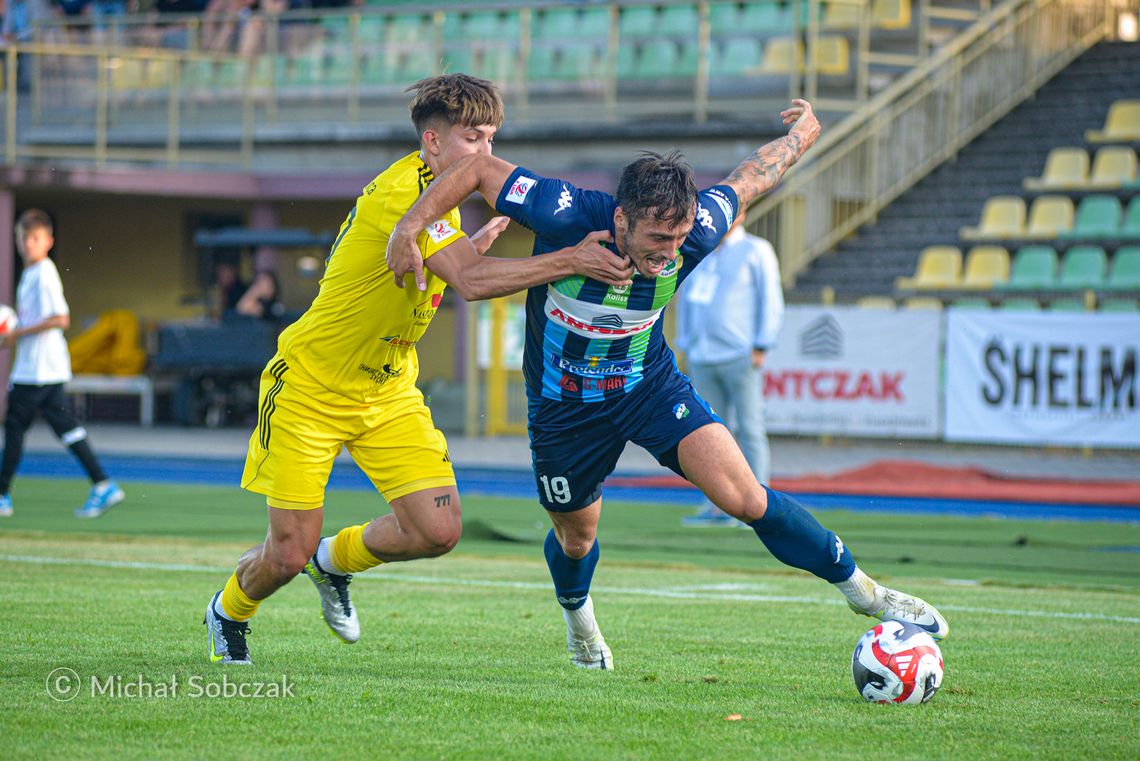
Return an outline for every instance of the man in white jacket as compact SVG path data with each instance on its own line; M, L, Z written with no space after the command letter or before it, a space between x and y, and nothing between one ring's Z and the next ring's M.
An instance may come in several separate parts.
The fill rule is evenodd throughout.
M718 247L701 264L682 288L678 346L686 352L688 372L697 390L714 409L727 420L733 421L733 432L748 463L760 484L770 483L770 456L765 426L761 374L767 351L774 346L783 320L784 304L777 257L770 242L744 231L742 214ZM687 526L730 525L736 521L707 501L696 514L682 520Z

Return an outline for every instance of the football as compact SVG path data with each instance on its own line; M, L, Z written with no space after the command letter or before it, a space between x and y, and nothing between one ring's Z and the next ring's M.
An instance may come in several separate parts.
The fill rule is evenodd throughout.
M852 660L852 672L856 688L865 700L869 702L915 704L928 702L940 687L944 673L944 665L940 649L931 636L921 628L912 624L889 621L880 624L865 633L856 644Z
M0 335L6 334L11 330L16 327L18 322L16 313L14 309L8 305L0 304Z

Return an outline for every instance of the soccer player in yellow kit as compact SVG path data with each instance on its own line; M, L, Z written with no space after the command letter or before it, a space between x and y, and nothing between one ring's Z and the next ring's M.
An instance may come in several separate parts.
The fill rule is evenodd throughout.
M347 591L351 575L383 563L443 555L455 546L461 534L460 502L444 436L435 426L416 383L419 365L414 347L429 325L449 283L468 301L501 296L578 273L620 286L631 282L632 266L600 245L611 238L608 232L591 233L580 243L549 256L507 260L481 256L507 224L506 217L497 217L468 239L455 207L417 237L428 272L425 290L390 288L385 252L391 229L438 174L462 156L491 152L494 135L503 122L503 104L492 84L460 73L425 79L412 86L411 118L420 136L420 149L397 161L365 187L332 246L318 295L306 314L283 332L260 381L258 422L250 440L241 486L267 497L269 527L265 541L244 554L223 589L214 594L205 615L213 662L251 664L245 634L260 602L304 570L319 590L324 618L335 634L350 644L360 637L359 619ZM324 493L332 463L344 446L392 508L388 514L322 539Z

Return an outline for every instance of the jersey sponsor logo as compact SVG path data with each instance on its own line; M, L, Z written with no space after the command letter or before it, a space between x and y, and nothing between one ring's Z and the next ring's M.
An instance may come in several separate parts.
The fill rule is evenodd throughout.
M611 313L594 317L591 321L591 325L595 327L617 328L618 329L624 327L624 323L622 319L619 315Z
M438 309L442 299L442 293L433 294L428 298L416 305L419 308L424 308L430 303L432 309Z
M608 376L627 375L633 372L633 360L629 359L613 361L607 360L602 357L587 357L584 362L570 360L557 354L551 353L550 358L551 364L559 370L581 376L603 377Z
M573 198L568 188L564 183L558 201L558 208L554 210L554 215L571 208L573 203Z
M519 175L505 197L505 201L518 204L523 204L531 189L536 183L535 179Z
M395 346L406 348L414 348L416 345L416 341L405 339L398 335L381 336L379 339Z
M386 362L381 368L375 368L361 362L358 369L368 375L374 384L378 385L383 385L392 379L400 376L403 372L403 368L395 368Z
M610 325L597 325L583 322L573 317L557 307L551 307L548 315L567 327L586 335L621 336L627 336L639 333L652 327L656 321L656 317L642 324L629 327L617 327ZM620 323L620 318L614 316Z
M715 189L709 189L708 194L723 212L728 226L731 226L734 216L731 202L725 194L719 190Z
M558 384L561 389L571 392L576 393L580 391L580 387L576 378L569 375L563 374Z
M673 413L678 421L688 416L690 412L684 403L679 403L673 407Z
M696 214L697 221L700 225L716 233L716 226L708 210L701 205L698 205L697 216Z
M456 234L456 230L446 220L440 219L425 229L429 236L434 242L439 243L451 237Z
M581 378L582 391L607 391L624 389L628 380L626 376L615 376L602 378L588 377Z
M417 325L424 325L428 324L435 314L438 308L442 298L442 294L434 294L418 304L412 310L412 317L417 321Z
M377 187L377 183L373 180L364 190L364 194L369 196L373 194Z
M667 264L658 275L657 278L660 279L673 277L678 273L679 265L682 259L679 255L677 258Z

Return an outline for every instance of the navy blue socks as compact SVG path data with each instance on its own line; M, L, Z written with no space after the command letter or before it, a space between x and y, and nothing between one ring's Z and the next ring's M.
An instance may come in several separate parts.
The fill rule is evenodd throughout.
M812 515L790 496L764 487L768 497L767 511L763 517L749 524L773 556L787 565L805 570L831 583L843 582L851 577L856 568L853 556L836 534L824 528Z
M567 610L577 610L586 602L592 577L600 556L599 543L596 538L590 552L578 561L565 555L552 528L545 539L544 549L546 558L554 584L556 597L560 605Z

